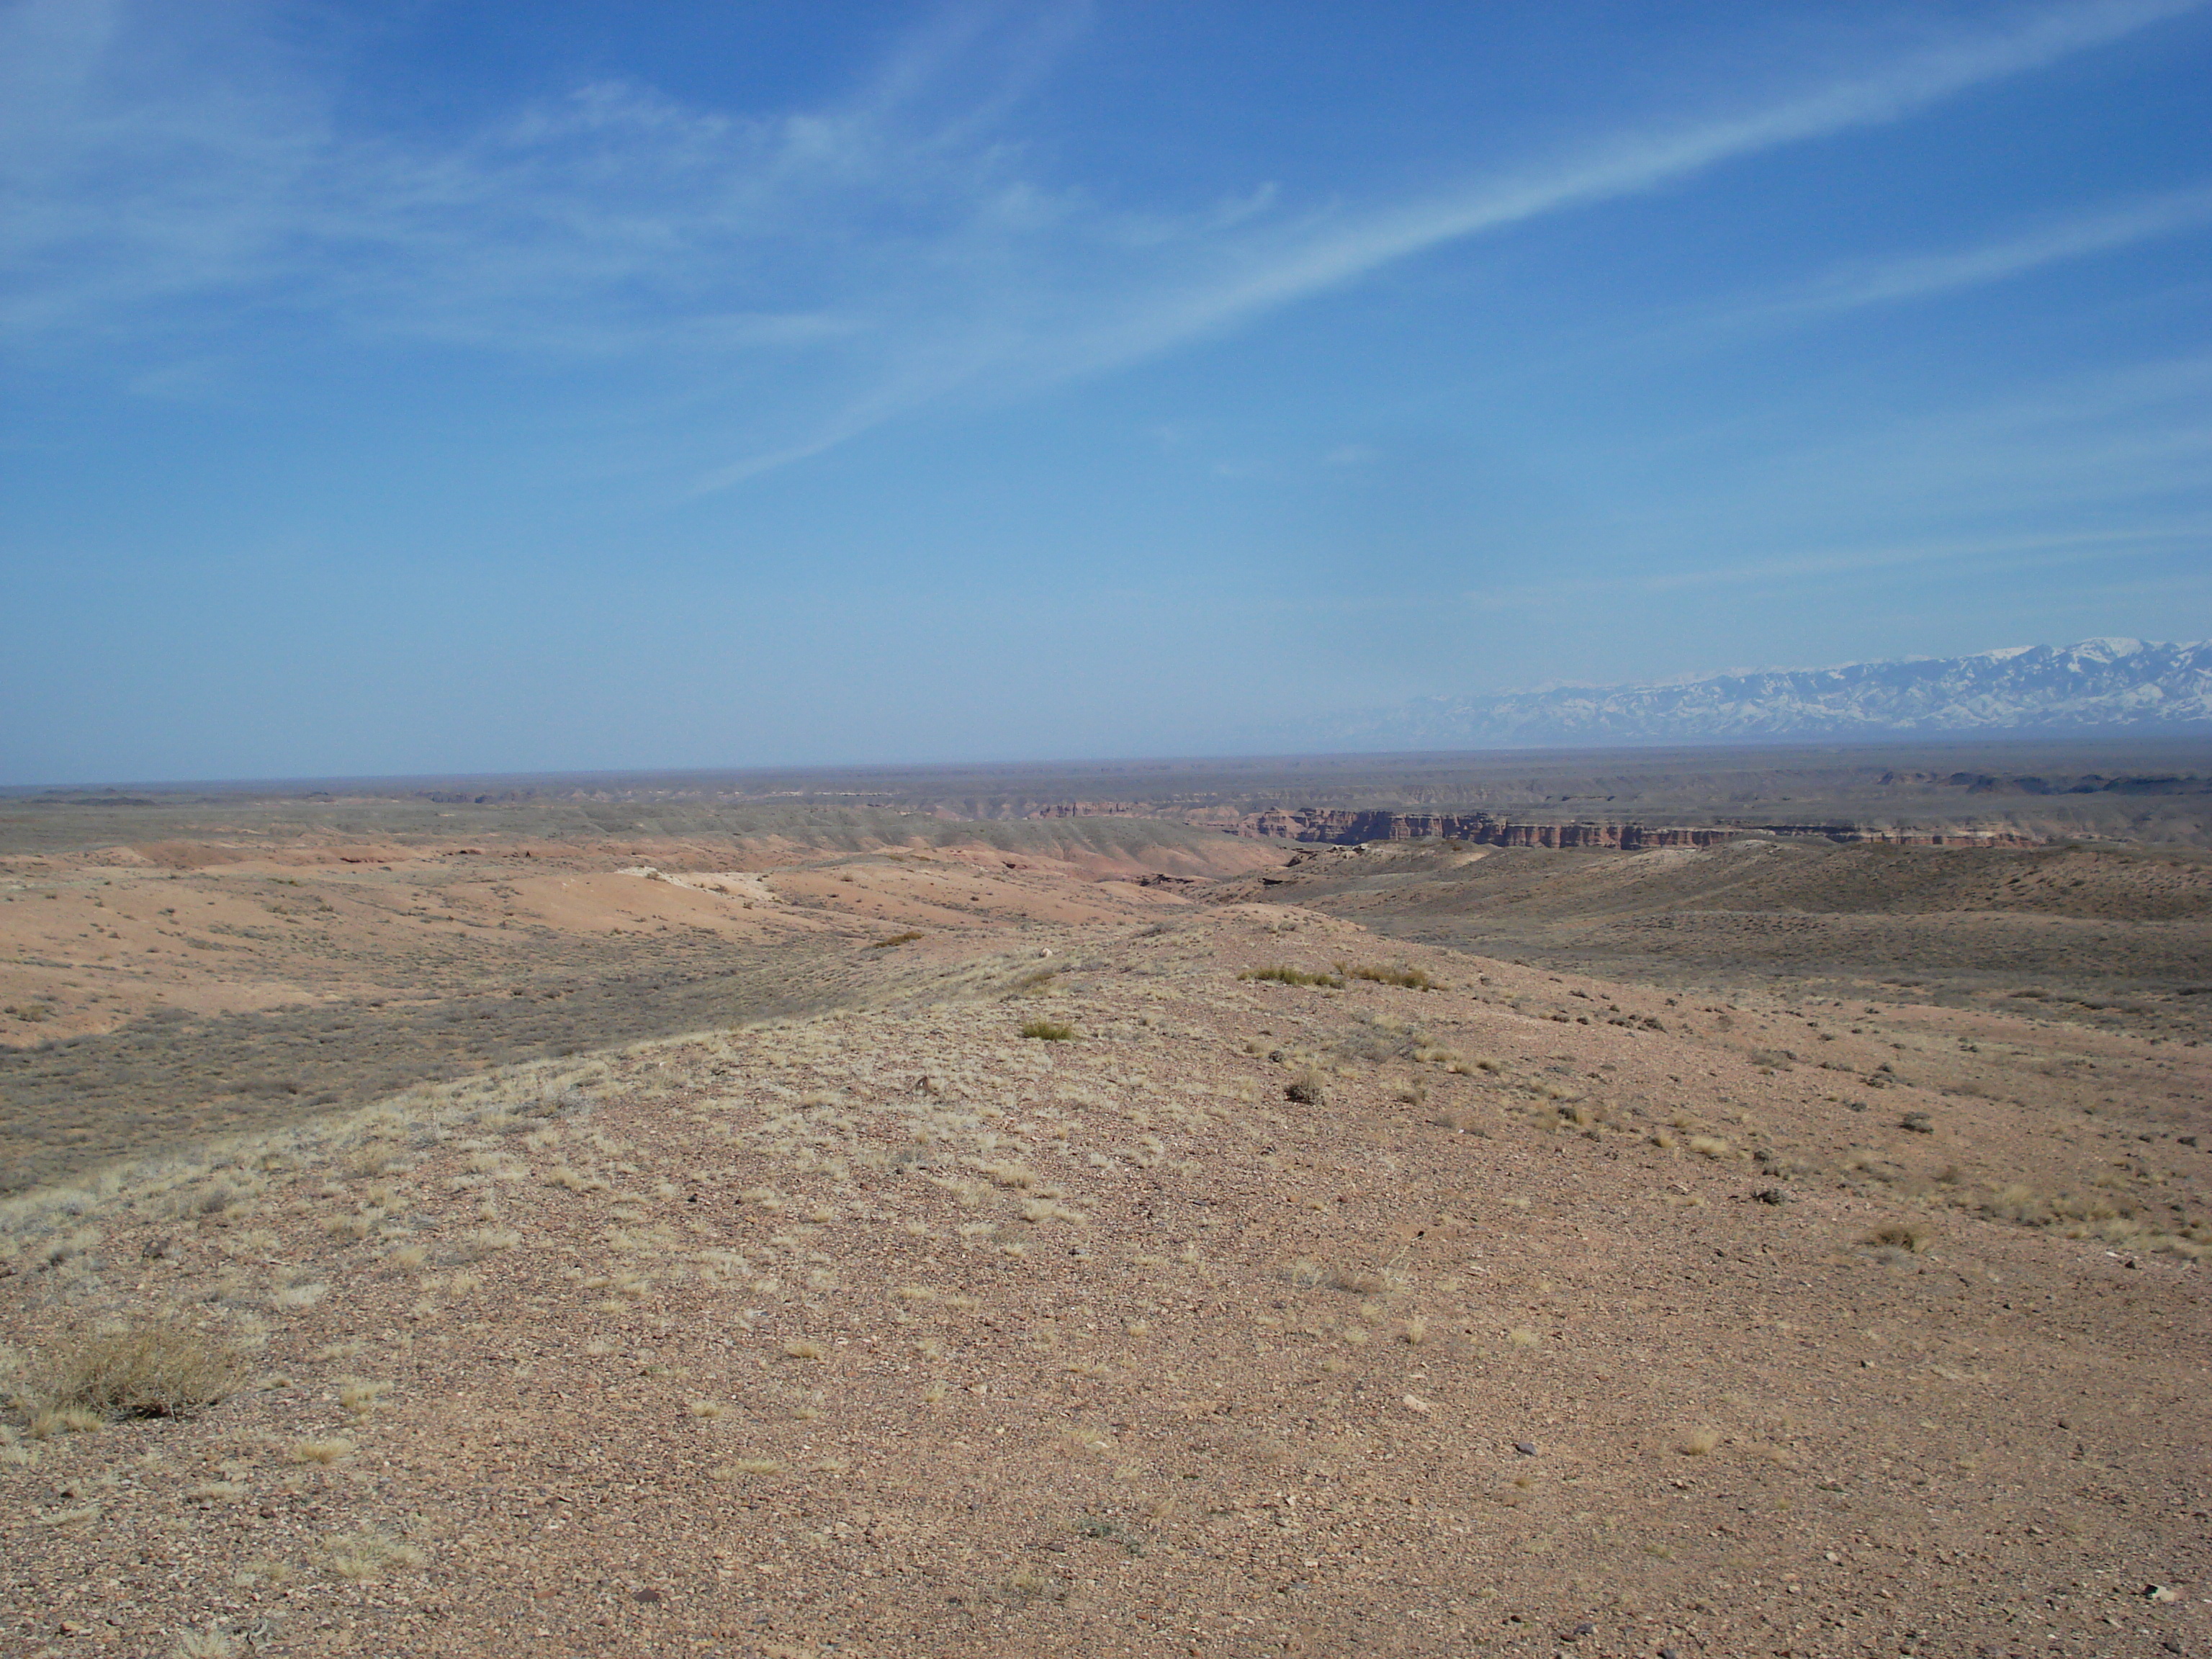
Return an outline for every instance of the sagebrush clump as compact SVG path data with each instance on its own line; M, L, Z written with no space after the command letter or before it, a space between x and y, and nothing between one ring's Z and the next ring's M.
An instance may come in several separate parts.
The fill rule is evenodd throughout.
M89 1413L102 1419L180 1418L220 1401L243 1381L244 1364L233 1346L179 1325L150 1324L120 1332L84 1337L52 1352L18 1391L18 1403L31 1414Z

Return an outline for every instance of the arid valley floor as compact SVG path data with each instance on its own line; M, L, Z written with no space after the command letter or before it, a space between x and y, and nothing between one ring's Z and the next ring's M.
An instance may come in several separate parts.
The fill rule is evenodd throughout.
M2212 1340L2204 1254L2212 1248L2212 861L2190 847L1890 848L1773 842L1593 854L1411 842L1297 848L1143 816L979 821L882 806L649 812L201 805L10 816L0 884L0 1652L11 1656L431 1655L2148 1655L2212 1653ZM204 1371L135 1413L84 1367L137 1338Z

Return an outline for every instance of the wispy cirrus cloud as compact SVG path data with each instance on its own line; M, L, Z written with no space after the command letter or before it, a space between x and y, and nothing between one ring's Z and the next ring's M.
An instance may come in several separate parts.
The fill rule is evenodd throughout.
M653 364L744 392L750 415L723 420L726 461L699 463L694 488L713 491L817 454L948 396L1014 397L1172 351L1446 245L1665 186L1778 147L1905 118L1972 88L2028 72L2198 7L2203 0L2099 0L2051 7L1746 107L1593 140L1575 152L1491 175L1436 157L1460 182L1386 204L1305 204L1267 182L1185 212L1097 199L1040 162L1018 128L1024 101L1081 40L1083 11L951 12L903 43L846 96L771 117L698 109L632 84L599 84L441 140L350 129L329 90L274 50L210 53L176 13L108 0L17 0L0 18L0 337L29 351L129 341L195 342L285 324L525 355ZM1975 281L2192 222L2204 201L2177 196L1972 253L1861 272L1804 304L1862 304Z

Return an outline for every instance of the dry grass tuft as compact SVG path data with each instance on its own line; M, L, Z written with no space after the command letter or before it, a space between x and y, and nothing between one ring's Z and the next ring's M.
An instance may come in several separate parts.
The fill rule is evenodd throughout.
M365 1417L374 1411L391 1386L388 1382L350 1377L340 1380L339 1401L343 1407L356 1417Z
M921 931L908 929L872 942L869 948L879 950L893 948L917 941L926 937Z
M356 1443L342 1436L325 1439L301 1441L290 1447L289 1455L292 1462L329 1466L349 1457L357 1449Z
M1018 1035L1023 1037L1050 1041L1066 1041L1074 1039L1077 1035L1076 1029L1071 1024L1041 1018L1026 1020L1019 1029Z
M216 1626L211 1626L204 1629L188 1628L179 1631L172 1653L174 1659L234 1659L245 1651L237 1638Z
M1735 1152L1731 1143L1721 1137L1702 1134L1696 1134L1690 1137L1687 1144L1691 1151L1708 1158L1717 1160L1733 1157Z
M30 1412L27 1431L33 1440L46 1440L61 1434L93 1431L103 1427L106 1420L100 1413L83 1407L68 1407L57 1409L36 1407Z
M818 1361L826 1358L826 1350L822 1344L810 1339L794 1339L783 1343L782 1351L787 1357L796 1359Z
M763 1458L734 1460L714 1467L709 1472L715 1479L726 1480L744 1476L770 1475L783 1473L787 1466L780 1460Z
M427 1565L429 1558L422 1549L390 1533L376 1528L365 1528L358 1531L335 1534L323 1543L325 1562L337 1577L357 1582L375 1578L391 1568L418 1568Z
M1929 1242L1929 1235L1921 1228L1911 1224L1897 1223L1885 1225L1869 1233L1863 1242L1869 1245L1897 1249L1917 1254L1923 1252Z
M1675 1449L1683 1455L1698 1456L1710 1454L1720 1445L1722 1437L1718 1431L1710 1427L1701 1427L1688 1431L1677 1440Z
M182 1417L221 1401L243 1381L243 1363L231 1345L179 1326L156 1324L117 1334L88 1337L49 1356L44 1367L30 1378L18 1397L34 1418L43 1413L61 1419L71 1413L88 1413L94 1419Z

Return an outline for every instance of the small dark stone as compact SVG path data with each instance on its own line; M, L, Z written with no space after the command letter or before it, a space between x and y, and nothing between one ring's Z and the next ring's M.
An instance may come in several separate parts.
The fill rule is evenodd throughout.
M1759 1201L1766 1205L1778 1206L1790 1202L1790 1195L1784 1189L1778 1187L1767 1187L1757 1190L1753 1196Z
M1567 1632L1565 1638L1571 1641L1595 1633L1596 1627L1593 1622L1585 1621L1577 1625Z
M1539 1453L1535 1443L1523 1441L1515 1443L1515 1449L1520 1455L1526 1456L1534 1456Z
M656 1589L646 1588L634 1592L633 1599L639 1603L655 1604L661 1602L663 1599L661 1592Z
M1909 1132L1922 1133L1932 1133L1934 1130L1933 1121L1927 1113L1906 1113L1900 1121L1899 1127Z
M1658 1659L1680 1659L1680 1656L1677 1650L1670 1646L1661 1648L1658 1651Z

